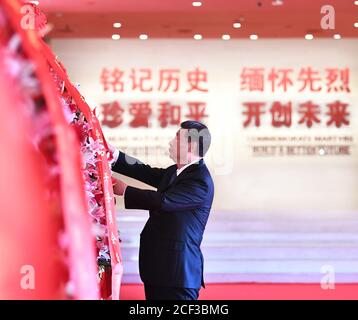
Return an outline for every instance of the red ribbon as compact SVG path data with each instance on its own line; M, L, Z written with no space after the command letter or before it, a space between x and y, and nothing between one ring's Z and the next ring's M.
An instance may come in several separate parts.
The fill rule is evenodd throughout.
M2 261L0 265L0 300L17 299L66 299L64 286L68 278L66 274L66 268L60 258L63 253L58 242L58 235L61 231L61 224L51 205L44 197L48 187L48 182L46 178L47 169L43 158L30 142L28 138L32 131L29 117L25 116L23 93L18 84L6 73L7 67L4 63L5 59L3 49L0 44L0 96L1 106L0 129L1 133L0 144L1 153L0 158L0 249ZM31 276L32 270L34 275L33 289L27 289L22 286L30 281L25 281L27 276Z

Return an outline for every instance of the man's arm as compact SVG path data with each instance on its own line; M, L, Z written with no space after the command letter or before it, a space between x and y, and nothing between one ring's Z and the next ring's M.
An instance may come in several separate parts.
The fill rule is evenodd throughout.
M124 200L126 209L162 210L168 212L176 211L199 208L203 205L209 188L205 182L201 180L184 180L165 192L158 192L150 190L144 190L128 186L125 191Z
M117 159L112 168L113 171L135 179L143 182L156 188L158 187L166 170L159 168L153 168L150 166L144 164L137 159L133 157L129 156L122 152L117 151Z

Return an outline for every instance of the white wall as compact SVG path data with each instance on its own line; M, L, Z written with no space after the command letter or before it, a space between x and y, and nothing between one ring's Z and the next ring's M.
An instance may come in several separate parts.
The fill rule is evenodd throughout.
M216 192L214 208L218 210L241 211L252 210L270 212L282 211L286 215L301 211L358 211L358 157L356 143L358 136L358 40L261 40L257 41L243 40L228 41L208 40L203 41L179 40L86 40L73 40L53 40L51 44L54 50L66 67L74 83L79 83L81 92L92 107L115 100L120 101L127 111L129 101L151 100L154 110L157 102L167 100L181 104L199 99L207 102L208 124L213 136L213 142L207 161L214 177ZM350 127L328 128L324 125L309 129L295 124L290 128L273 128L266 119L260 128L243 128L242 102L253 101L292 101L294 108L301 102L311 100L321 105L338 99L349 103ZM260 67L271 68L293 68L296 74L302 67L310 66L323 72L325 68L350 68L350 93L299 93L296 85L291 91L272 94L267 88L263 93L240 91L240 75L243 67ZM150 68L155 72L162 68L181 68L184 83L186 72L198 67L208 72L208 94L186 93L184 89L177 93L140 93L129 90L122 93L104 92L99 78L103 67L121 69L129 72L131 68ZM348 136L354 139L350 144L352 154L348 156L313 156L253 157L250 146L252 139L258 136L326 136L339 137ZM161 129L155 121L156 109L154 111L152 128L134 129L128 127L128 114L124 124L117 129L105 129L105 134L113 143L122 148L136 143L130 137L161 136L165 145L177 128ZM164 154L156 158L147 158L148 162L158 165L170 165L169 161ZM113 139L124 136L130 140L124 143Z

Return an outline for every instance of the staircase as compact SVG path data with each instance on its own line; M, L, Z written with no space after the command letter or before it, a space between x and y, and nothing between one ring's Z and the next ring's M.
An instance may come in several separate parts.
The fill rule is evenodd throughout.
M240 282L285 283L319 283L328 270L334 271L335 283L358 283L358 212L304 213L228 212L212 211L204 236L202 247L205 262L204 269L206 283ZM120 210L118 214L118 224L121 234L124 265L124 283L140 283L138 272L138 257L139 235L148 217L148 213L144 211Z

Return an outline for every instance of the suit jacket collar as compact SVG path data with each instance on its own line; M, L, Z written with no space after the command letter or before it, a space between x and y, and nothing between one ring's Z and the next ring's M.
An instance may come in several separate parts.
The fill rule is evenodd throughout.
M177 176L178 176L188 168L193 165L198 165L200 160L202 160L202 157L201 159L194 161L185 165L181 168L176 170L177 174Z
M200 159L198 162L194 163L186 168L181 172L179 176L176 176L172 182L172 183L169 184L170 179L174 173L176 175L177 166L175 165L172 166L168 176L168 180L167 180L165 189L176 184L176 183L182 179L188 174L196 170L204 165L205 165L204 159Z

